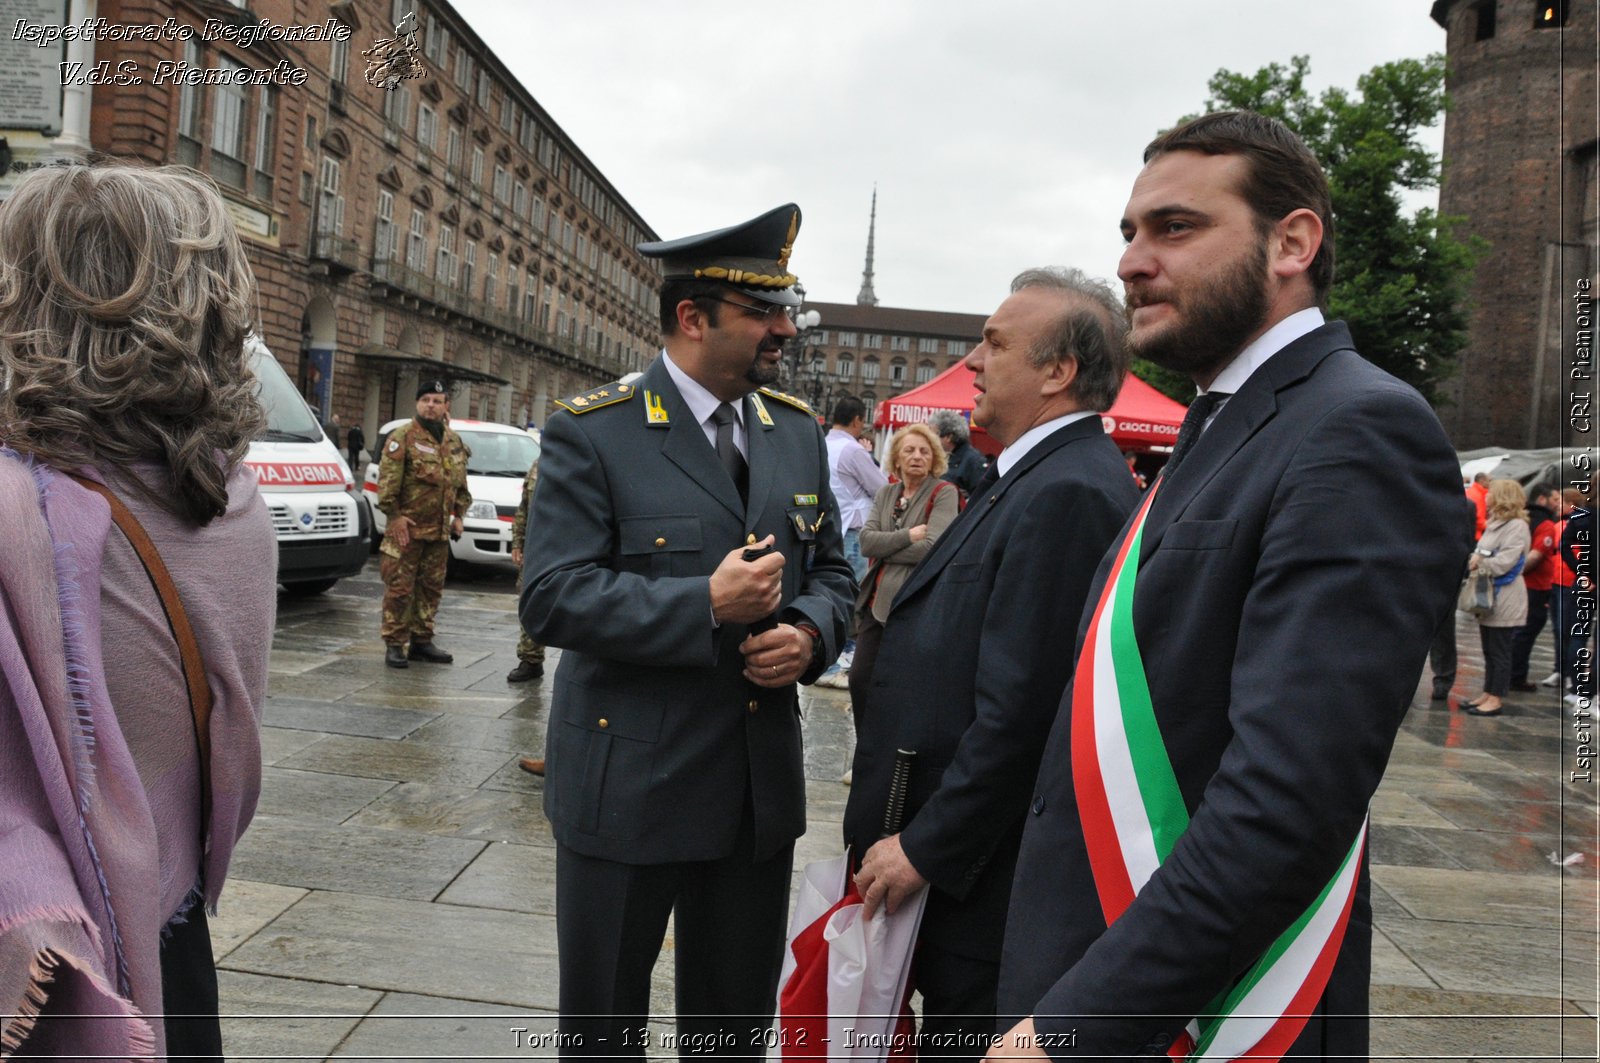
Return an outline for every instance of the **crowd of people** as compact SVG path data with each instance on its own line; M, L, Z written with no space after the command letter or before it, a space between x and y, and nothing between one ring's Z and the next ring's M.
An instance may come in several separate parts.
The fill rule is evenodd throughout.
M638 247L660 263L662 353L639 377L558 402L519 511L519 683L542 675L545 645L559 649L540 773L554 844L561 1054L642 1058L654 967L672 923L678 1041L728 1056L762 1056L779 989L795 842L807 827L798 689L836 671L848 686L857 738L841 840L867 917L926 896L911 977L922 1003L917 1055L955 1058L1366 1057L1371 938L1366 815L1431 641L1437 682L1455 605L1479 617L1488 669L1467 713L1496 716L1511 688L1522 689L1547 605L1569 699L1591 699L1591 517L1584 499L1537 487L1499 479L1462 495L1455 453L1423 398L1361 357L1346 326L1325 318L1335 237L1326 175L1284 124L1244 111L1190 119L1149 144L1122 217L1122 290L1072 267L1021 270L966 358L976 393L971 419L1001 449L986 466L956 414L896 431L881 469L865 448L862 404L838 402L825 434L806 405L773 389L801 298L789 262L802 220L794 203L730 227ZM259 722L274 612L272 526L241 456L261 417L242 357L255 291L231 221L213 186L182 170L61 167L28 176L0 212L0 516L8 546L1 554L0 761L0 996L6 1052L220 1057L216 976L205 925L260 790ZM464 445L448 426L448 381L422 381L414 420L382 443L386 664L450 661L432 634L447 547L467 506ZM1146 485L1101 428L1134 356L1187 375L1198 388L1166 466Z
M1465 493L1473 508L1464 517L1475 537L1457 607L1478 622L1485 665L1482 691L1452 706L1473 716L1499 716L1509 692L1534 693L1545 687L1560 688L1564 702L1573 710L1588 710L1594 696L1592 609L1593 582L1589 551L1592 540L1592 504L1581 490L1540 481L1525 490L1516 480L1493 478L1480 471L1466 484ZM1448 701L1456 680L1456 634L1453 620L1440 627L1430 651L1433 701ZM1531 653L1548 621L1556 668L1538 684L1529 677Z

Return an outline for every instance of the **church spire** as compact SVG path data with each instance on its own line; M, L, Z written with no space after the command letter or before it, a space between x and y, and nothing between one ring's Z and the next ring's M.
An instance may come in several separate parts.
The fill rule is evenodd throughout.
M856 300L857 304L863 306L876 306L878 301L873 288L873 268L875 233L876 189L874 185L865 264L862 286Z

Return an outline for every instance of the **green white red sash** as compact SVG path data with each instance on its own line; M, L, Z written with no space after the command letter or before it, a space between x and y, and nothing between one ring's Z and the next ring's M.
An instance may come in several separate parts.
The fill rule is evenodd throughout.
M1108 926L1119 918L1171 851L1190 820L1153 711L1151 695L1134 630L1133 606L1142 531L1160 481L1147 494L1117 554L1091 621L1075 673L1072 704L1072 765L1075 792L1094 881ZM1191 1060L1278 1059L1291 1046L1325 989L1346 928L1356 889L1367 826L1365 822L1337 872L1303 914L1283 932L1236 984L1218 996L1169 1050L1170 1057Z

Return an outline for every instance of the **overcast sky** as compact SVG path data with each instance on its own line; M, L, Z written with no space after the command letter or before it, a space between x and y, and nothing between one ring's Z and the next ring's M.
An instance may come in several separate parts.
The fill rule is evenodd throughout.
M1154 0L1125 4L1088 0L822 0L791 5L683 0L454 0L458 10L647 222L667 238L741 221L790 200L802 206L803 225L791 263L812 299L851 303L860 289L872 188L879 190L874 288L882 305L988 314L1004 296L1010 276L1029 266L1064 263L1112 279L1121 246L1118 222L1145 143L1179 117L1202 109L1208 79L1219 67L1248 72L1303 52L1311 57L1311 89L1348 86L1375 64L1444 50L1445 32L1428 18L1429 0Z

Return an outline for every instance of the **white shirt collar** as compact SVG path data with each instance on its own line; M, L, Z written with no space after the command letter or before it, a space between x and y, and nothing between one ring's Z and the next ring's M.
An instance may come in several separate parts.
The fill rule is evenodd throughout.
M1241 351L1235 358L1202 393L1216 391L1229 395L1237 393L1255 371L1274 355L1294 341L1322 326L1324 318L1319 308L1311 307L1292 314L1279 321Z
M675 364L664 349L662 355L666 367L684 400L698 423L706 423L722 401ZM741 427L743 419L742 399L731 403L735 412L736 418Z
M709 418L723 402L674 363L669 354L663 349L661 356L667 370L694 418L701 427L710 441L715 445L715 426ZM735 414L735 442L740 451L748 456L743 419L743 398L730 404Z
M1098 416L1097 411L1076 411L1049 420L1033 427L1004 449L996 460L999 475L1004 476L1032 449L1050 435L1074 422L1090 416Z

